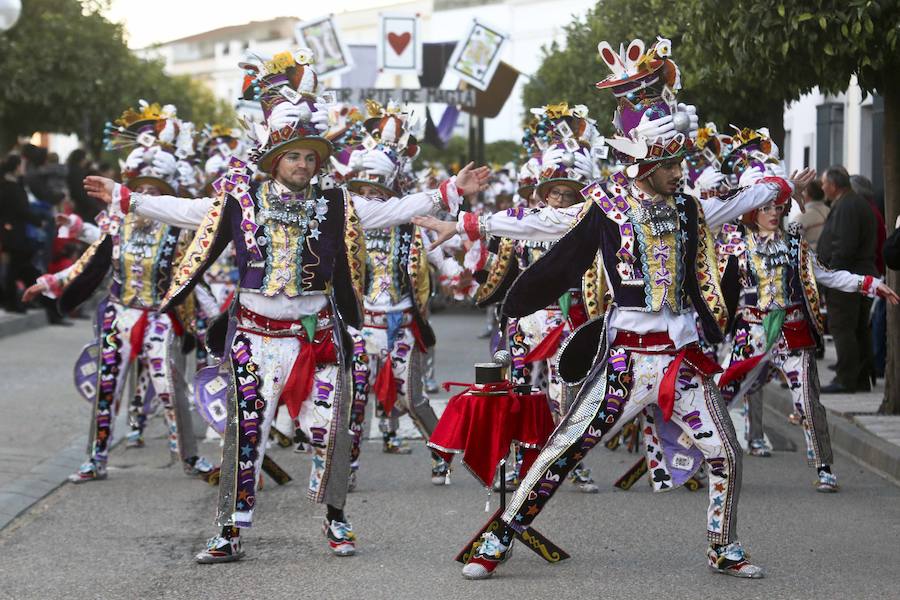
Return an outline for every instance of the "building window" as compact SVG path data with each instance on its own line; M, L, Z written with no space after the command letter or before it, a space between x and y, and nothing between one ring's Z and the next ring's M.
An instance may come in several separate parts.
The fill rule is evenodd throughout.
M810 146L804 146L803 151L803 159L802 163L804 168L808 168L810 165L810 156L811 150Z

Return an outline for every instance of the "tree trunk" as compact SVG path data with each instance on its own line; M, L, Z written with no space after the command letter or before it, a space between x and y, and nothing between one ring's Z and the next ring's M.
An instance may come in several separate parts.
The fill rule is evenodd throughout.
M886 75L884 79L885 83L881 91L884 99L884 146L883 150L885 189L885 219L889 233L893 231L895 222L900 211L900 82L891 75ZM887 304L887 356L885 372L885 395L879 413L900 415L900 307ZM900 289L900 272L887 269L887 284L895 290Z
M785 140L784 117L784 102L780 99L774 100L766 100L767 107L766 112L767 117L764 124L749 125L753 127L768 126L770 137L781 151L781 158L784 159Z

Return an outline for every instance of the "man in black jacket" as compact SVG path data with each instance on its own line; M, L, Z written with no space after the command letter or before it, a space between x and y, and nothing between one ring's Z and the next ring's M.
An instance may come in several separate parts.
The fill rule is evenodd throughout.
M818 242L818 259L830 269L841 269L864 275L877 276L875 253L877 234L877 223L871 208L867 201L852 191L849 175L844 167L834 166L827 169L822 176L822 187L832 206ZM850 393L869 390L873 364L869 316L872 300L861 295L827 289L827 303L829 328L834 339L837 355L836 374L833 381L822 388L821 393Z

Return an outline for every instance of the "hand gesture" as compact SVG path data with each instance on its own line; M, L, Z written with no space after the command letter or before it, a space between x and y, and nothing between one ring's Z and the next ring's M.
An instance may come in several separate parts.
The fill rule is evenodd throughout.
M893 290L884 283L879 283L875 290L876 295L886 299L886 301L893 305L900 304L900 296Z
M428 248L429 251L437 248L442 244L457 235L456 222L452 221L443 221L432 216L419 216L411 218L411 222L421 227L434 231L438 234Z
M485 190L488 186L488 181L490 174L490 168L485 165L474 169L474 162L470 162L457 173L456 178L456 186L462 196L467 196L472 195Z
M808 184L814 180L816 176L816 169L805 168L800 171L794 171L789 179L794 187L792 195L800 208L801 212L805 212L803 193Z
M45 286L40 282L39 282L32 285L25 290L22 296L22 302L27 303L32 301L38 296L46 290Z
M106 204L112 203L112 195L115 188L115 182L111 179L98 176L87 176L83 182L86 193L90 196Z

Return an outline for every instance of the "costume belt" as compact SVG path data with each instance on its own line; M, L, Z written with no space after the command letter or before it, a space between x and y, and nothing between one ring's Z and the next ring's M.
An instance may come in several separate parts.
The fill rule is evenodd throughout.
M316 315L309 315L298 320L280 320L264 316L254 312L243 306L239 306L237 330L270 337L297 337L304 341L308 341L312 337L318 337L317 332L328 330L333 326L330 309L324 308Z
M702 352L698 343L691 343L678 350L671 339L667 332L651 332L643 334L626 330L618 331L612 346L644 354L668 354L674 357L660 383L660 388L658 396L658 404L666 421L670 420L674 408L675 390L675 385L683 363L689 367L693 372L705 377L709 377L722 371L721 366Z
M300 347L282 392L280 400L286 405L291 418L297 418L303 402L312 391L316 365L337 363L337 354L332 333L333 324L330 309L325 308L316 315L309 315L299 320L279 320L260 315L240 305L238 316L237 330L268 337L296 337L300 343Z
M769 310L765 310L752 306L744 306L737 309L740 315L747 323L756 324L761 324L767 315L776 310L783 310L776 308ZM787 323L801 321L805 321L805 317L801 305L797 304L784 307L785 317L784 321Z
M378 329L388 329L388 315L402 313L402 320L399 326L404 327L411 327L414 321L414 315L411 308L394 311L375 311L367 309L364 310L363 325L366 327L370 327Z

